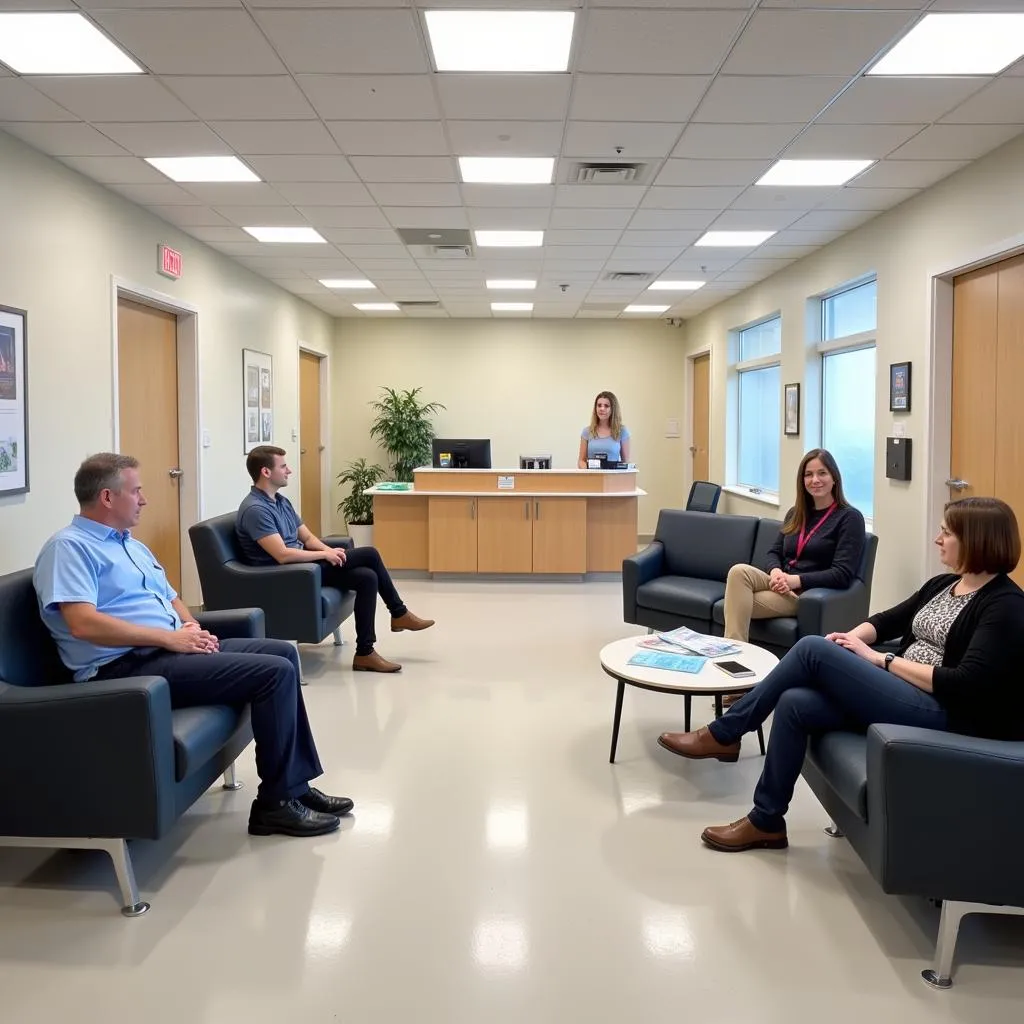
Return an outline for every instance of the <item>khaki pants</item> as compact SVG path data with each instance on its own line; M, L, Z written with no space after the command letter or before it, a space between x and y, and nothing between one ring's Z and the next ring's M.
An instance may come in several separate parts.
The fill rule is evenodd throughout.
M778 594L770 589L770 576L766 572L747 564L735 564L729 571L725 594L725 617L724 636L729 639L748 641L750 619L759 619L792 616L796 616L798 597L792 594Z

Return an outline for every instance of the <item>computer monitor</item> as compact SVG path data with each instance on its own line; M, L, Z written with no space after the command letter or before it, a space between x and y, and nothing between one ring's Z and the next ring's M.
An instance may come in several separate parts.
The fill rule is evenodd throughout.
M434 468L491 469L490 439L441 439L435 438L432 442L432 464Z

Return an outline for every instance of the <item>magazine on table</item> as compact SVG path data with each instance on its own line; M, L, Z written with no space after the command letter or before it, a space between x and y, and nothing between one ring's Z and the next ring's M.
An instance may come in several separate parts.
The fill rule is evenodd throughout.
M714 658L741 652L740 646L726 639L704 635L686 627L679 627L671 631L659 634L654 634L640 641L640 646L659 651L686 651L708 658Z
M682 672L693 674L699 673L707 660L703 657L679 653L668 653L651 650L638 650L628 661L628 665Z

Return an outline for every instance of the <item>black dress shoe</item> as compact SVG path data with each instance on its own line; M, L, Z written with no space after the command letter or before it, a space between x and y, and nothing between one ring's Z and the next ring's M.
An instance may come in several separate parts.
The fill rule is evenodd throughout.
M306 794L301 795L298 799L305 807L313 811L338 817L348 814L354 809L354 802L349 798L328 795L311 786Z
M340 823L338 818L331 814L326 814L310 809L297 799L291 799L275 806L265 807L254 801L251 808L248 829L249 834L263 836L278 834L300 837L323 835L338 830Z

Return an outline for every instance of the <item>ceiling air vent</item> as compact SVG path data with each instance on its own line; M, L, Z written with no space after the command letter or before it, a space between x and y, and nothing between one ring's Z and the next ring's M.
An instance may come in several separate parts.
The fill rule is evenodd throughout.
M616 271L606 275L605 280L611 281L643 283L652 277L652 272L632 271Z
M472 257L472 250L470 246L466 245L446 245L445 244L432 246L433 255L438 258L449 259L466 259Z
M619 184L636 183L641 176L645 165L624 163L620 164L592 163L581 163L577 165L575 181L582 184Z
M396 304L402 309L436 309L440 308L440 300L396 300Z

